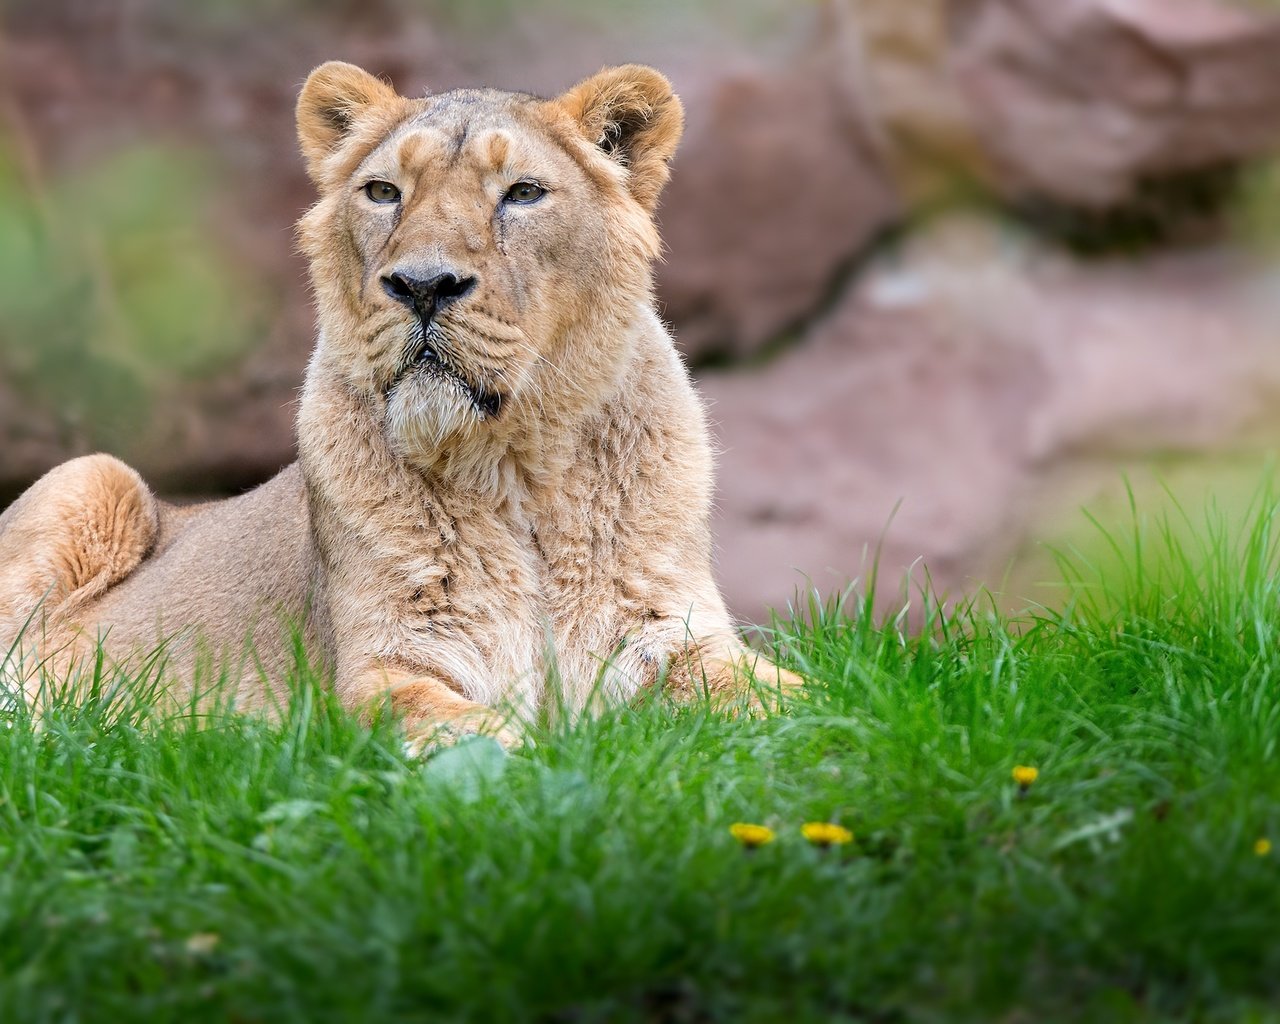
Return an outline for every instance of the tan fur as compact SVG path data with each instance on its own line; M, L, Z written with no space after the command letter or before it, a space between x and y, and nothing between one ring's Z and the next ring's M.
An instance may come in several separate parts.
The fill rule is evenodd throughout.
M654 307L650 269L660 245L652 216L683 126L680 103L660 73L637 66L608 69L554 100L482 90L407 99L352 65L334 62L314 71L298 99L300 146L321 198L300 222L301 245L310 262L320 328L298 415L299 464L247 496L186 511L157 503L133 471L105 455L68 463L44 477L0 519L0 644L10 643L27 617L39 617L38 642L23 645L39 659L57 651L63 665L103 635L113 656L124 661L166 639L180 680L204 657L234 679L245 704L263 704L276 697L291 656L280 617L304 624L308 644L323 655L344 705L360 709L387 698L422 733L441 722L497 728L489 709L506 703L527 712L547 702L549 678L572 709L599 697L625 701L662 678L677 692L740 693L757 657L740 644L712 577L709 524L713 469L702 407ZM428 322L389 293L388 274L444 269L475 284ZM517 181L536 181L547 193L526 206L502 198ZM376 204L364 191L371 179L398 187L399 202Z

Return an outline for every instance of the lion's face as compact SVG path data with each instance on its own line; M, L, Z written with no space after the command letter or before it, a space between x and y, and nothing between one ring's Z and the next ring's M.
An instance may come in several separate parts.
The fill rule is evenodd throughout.
M651 215L680 131L681 110L665 79L647 68L627 67L603 72L553 101L494 91L461 91L410 101L351 65L328 63L312 74L299 100L299 137L322 198L302 221L302 236L319 302L322 358L334 361L351 385L385 401L386 430L407 454L438 448L449 438L493 430L519 410L533 415L575 398L621 354L599 348L613 317L619 326L649 299L650 264L658 247ZM580 338L593 338L593 351L582 351Z

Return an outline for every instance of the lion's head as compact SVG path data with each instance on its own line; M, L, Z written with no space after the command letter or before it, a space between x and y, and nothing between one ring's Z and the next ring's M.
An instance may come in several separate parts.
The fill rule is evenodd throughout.
M625 356L626 325L650 305L651 264L660 247L652 216L683 126L682 108L663 75L639 65L607 69L552 100L505 92L462 90L411 100L353 65L333 61L314 70L303 88L296 111L301 149L321 198L302 220L300 234L317 296L321 331L317 357L384 409L386 434L406 456L430 452L451 438L493 431L519 417L550 414L610 380Z

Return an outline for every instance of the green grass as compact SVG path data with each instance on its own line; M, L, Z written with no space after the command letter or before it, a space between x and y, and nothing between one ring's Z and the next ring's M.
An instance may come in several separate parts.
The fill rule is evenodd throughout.
M39 729L19 713L0 737L0 1021L937 1021L1280 1020L1280 614L1275 503L1260 500L1242 527L1211 514L1192 531L1159 519L1106 535L1107 558L1064 555L1065 608L1006 621L977 604L945 612L925 602L906 615L877 621L861 597L848 615L817 606L776 633L787 663L813 674L812 691L773 715L734 718L661 701L536 733L536 744L507 757L484 739L420 762L405 758L394 723L358 726L306 678L284 719L148 715L137 700L110 694L51 714ZM803 841L800 824L836 820L857 833L851 846L821 851ZM748 853L728 833L736 820L772 825L777 841ZM1040 778L1021 798L1009 775L1016 762L1039 766ZM1255 855L1259 837L1275 838L1277 854Z

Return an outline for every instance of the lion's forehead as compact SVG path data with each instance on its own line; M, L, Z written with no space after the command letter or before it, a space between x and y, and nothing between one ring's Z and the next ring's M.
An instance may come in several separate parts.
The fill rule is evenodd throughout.
M415 115L402 122L364 161L365 170L376 173L395 171L410 178L421 178L464 166L482 175L522 174L536 172L538 165L564 160L564 151L540 120L530 99L516 94L460 92L427 102Z

